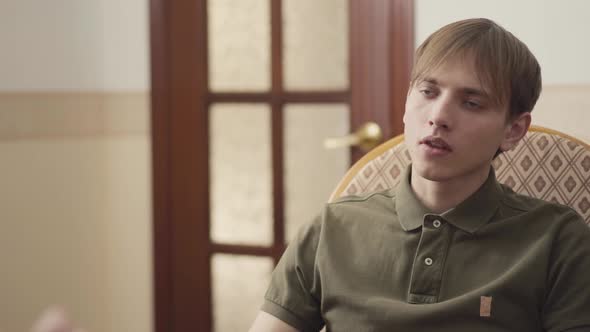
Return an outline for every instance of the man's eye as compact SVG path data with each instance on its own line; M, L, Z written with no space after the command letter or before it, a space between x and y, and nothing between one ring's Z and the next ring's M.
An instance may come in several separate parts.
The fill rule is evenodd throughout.
M477 102L473 101L465 101L464 104L466 108L471 109L479 109L483 106Z
M434 91L429 89L422 89L421 88L420 93L423 95L427 97L431 97L435 95Z

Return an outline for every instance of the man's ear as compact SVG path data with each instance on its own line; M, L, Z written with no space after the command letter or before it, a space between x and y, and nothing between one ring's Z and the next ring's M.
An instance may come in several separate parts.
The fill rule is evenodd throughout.
M508 121L505 131L504 138L499 148L503 151L507 151L515 147L518 142L524 137L528 130L530 126L531 120L531 116L530 112L526 112L520 114L515 118Z

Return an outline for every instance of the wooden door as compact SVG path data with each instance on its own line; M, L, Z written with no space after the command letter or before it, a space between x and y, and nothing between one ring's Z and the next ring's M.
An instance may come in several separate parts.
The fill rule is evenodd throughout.
M152 128L153 159L155 330L161 332L224 330L220 320L235 318L219 316L219 302L224 311L250 293L250 283L233 292L236 301L216 299L217 289L234 286L250 273L252 278L264 278L282 253L292 228L288 220L292 210L287 196L295 195L285 174L314 163L313 158L292 158L288 142L313 136L334 126L314 127L323 118L324 123L342 122L342 118L334 118L334 114L343 114L348 129L354 130L367 121L378 122L387 138L401 133L403 109L413 51L413 2L409 0L187 0L181 1L151 0ZM268 224L249 227L264 229L261 242L241 237L245 222L230 213L225 228L236 227L233 233L216 232L217 214L235 203L248 202L247 191L243 199L234 197L232 186L218 187L216 177L229 163L233 167L225 176L233 176L231 171L256 170L268 164L268 174L248 185L252 194L267 192L266 212L253 216L266 215ZM345 26L343 32L309 33L303 40L312 40L318 48L333 41L329 38L345 38L345 56L333 56L345 63L344 74L326 69L331 59L322 53L292 56L285 53L298 48L298 31L307 31L307 26L296 28L288 25L298 20L306 25L322 21L321 13L326 13L327 30L331 31L331 25ZM246 53L252 50L251 44L261 43L263 50L248 54L252 66L262 62L261 70L240 66L231 69L232 61L243 52L216 53L217 43L226 37L211 32L241 25L245 31L257 25L250 33L242 31L244 40L235 42ZM224 153L217 145L219 135L232 137L236 145L246 142L247 146ZM357 147L344 151L346 166L364 154ZM301 65L298 61L304 57L325 61L321 64ZM321 141L305 142L299 149L315 150ZM222 266L237 269L219 278L217 271ZM249 205L258 205L259 200L235 210L248 215ZM266 152L243 152L259 144ZM238 304L234 312L251 310L248 305ZM263 72L262 78L244 79L257 71ZM325 69L326 74L316 75L316 82L307 80ZM224 55L229 59L225 65L218 62ZM265 136L264 144L251 137ZM293 159L306 162L292 167ZM299 123L299 127L289 129L292 123ZM242 176L234 182L249 181ZM306 187L316 185L312 179ZM310 128L307 136L300 133ZM340 10L339 18L332 17ZM229 73L217 73L229 69Z

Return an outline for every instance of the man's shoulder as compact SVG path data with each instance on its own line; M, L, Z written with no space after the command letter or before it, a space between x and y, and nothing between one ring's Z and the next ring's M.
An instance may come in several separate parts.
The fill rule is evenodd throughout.
M368 222L370 219L376 221L385 219L389 220L397 214L395 210L395 189L386 189L384 190L356 195L350 195L341 197L325 205L323 212L323 221L344 223L355 222Z
M516 192L506 185L501 185L503 193L500 200L502 213L507 217L520 217L524 218L527 216L534 219L535 223L540 223L544 220L550 223L555 223L559 221L567 222L573 220L578 221L585 225L583 218L571 207L554 201L550 201L533 197Z
M551 201L529 196L525 194L515 192L513 189L506 185L500 184L502 192L501 199L501 203L506 206L513 209L518 210L525 212L535 211L533 210L548 208L555 209L566 212L575 212L571 207Z

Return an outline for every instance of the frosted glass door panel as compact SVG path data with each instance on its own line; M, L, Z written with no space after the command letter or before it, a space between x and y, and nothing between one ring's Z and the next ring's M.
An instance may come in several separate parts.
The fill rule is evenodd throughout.
M270 89L270 0L208 0L209 30L209 82L211 90L216 92L223 91L241 92L266 91Z
M214 104L210 110L210 144L211 212L211 238L214 242L232 244L268 245L272 244L272 183L270 109L267 104Z
M298 104L286 106L284 119L285 133L285 170L284 177L285 181L286 241L290 241L303 223L309 222L319 213L322 206L327 200L341 178L348 169L350 161L349 148L327 149L323 148L323 142L326 138L346 136L349 132L349 109L347 104Z
M214 332L224 332L247 331L254 320L263 302L264 294L270 281L270 277L273 267L273 262L271 258L217 254L212 257L213 302Z
M284 66L285 86L287 90L338 90L347 89L349 85L348 62L348 33L349 29L348 16L348 0L283 0L284 56Z

